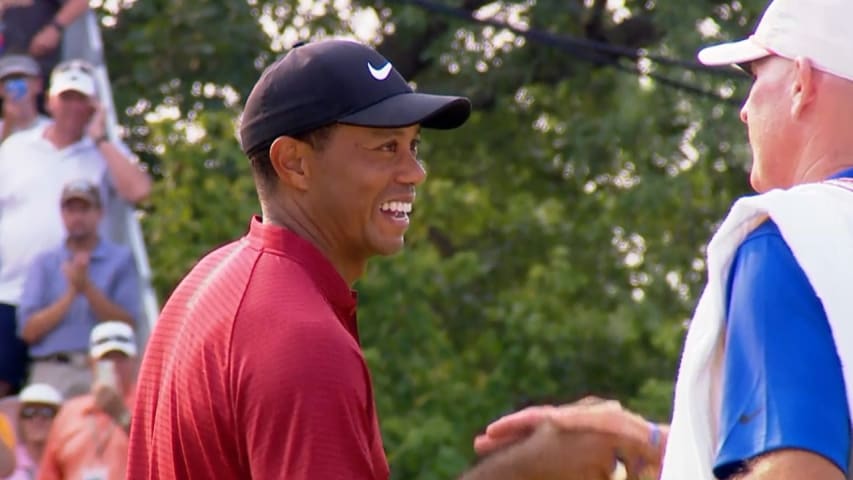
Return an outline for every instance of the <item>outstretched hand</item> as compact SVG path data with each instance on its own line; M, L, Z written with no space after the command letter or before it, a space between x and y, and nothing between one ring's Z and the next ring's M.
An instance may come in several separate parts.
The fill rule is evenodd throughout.
M536 406L527 408L500 418L488 426L485 432L475 438L474 447L479 455L485 455L527 438L541 425L550 423L563 432L596 432L604 435L611 440L642 447L641 449L633 448L630 457L623 460L629 471L642 470L644 476L656 477L660 466L667 429L658 426L623 408L618 401L589 397L578 402L560 406Z
M474 447L478 454L484 455L528 436L534 429L547 420L552 420L558 426L564 426L569 429L574 427L589 428L592 419L599 419L623 411L620 402L613 400L606 400L598 397L590 396L573 403L560 406L545 405L529 407L502 417L488 425L484 434L479 435L475 438ZM603 433L617 433L604 428ZM574 426L573 421L579 422Z

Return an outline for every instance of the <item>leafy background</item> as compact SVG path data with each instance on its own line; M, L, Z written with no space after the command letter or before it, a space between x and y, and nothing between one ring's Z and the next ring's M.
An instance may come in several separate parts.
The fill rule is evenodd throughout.
M362 341L373 375L385 443L395 479L450 479L473 462L472 437L493 418L530 403L570 401L591 393L618 398L641 413L663 421L669 417L674 373L685 326L704 280L705 243L734 198L747 192L749 152L737 105L749 89L747 78L650 62L651 55L691 61L701 45L746 35L765 5L765 1L667 0L536 0L489 2L482 0L434 0L480 19L507 22L517 28L641 50L641 60L528 38L510 30L428 10L409 2L214 0L107 0L96 4L103 24L108 63L121 119L129 141L157 178L153 197L143 208L143 224L159 296L163 300L201 254L244 233L250 216L259 210L248 166L234 136L241 105L261 70L295 41L338 35L354 36L377 46L420 91L469 95L477 111L460 131L426 133L422 151L430 176L420 193L406 252L391 258L374 260L359 285ZM713 93L704 95L654 79L657 74Z

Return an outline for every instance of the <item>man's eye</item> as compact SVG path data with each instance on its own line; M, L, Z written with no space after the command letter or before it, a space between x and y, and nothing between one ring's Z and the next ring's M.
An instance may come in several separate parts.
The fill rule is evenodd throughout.
M417 155L420 143L420 140L416 139L417 140L413 140L410 146L410 150L416 157Z
M380 151L394 153L397 151L397 142L395 141L391 141L393 142L389 142L382 145L378 148Z

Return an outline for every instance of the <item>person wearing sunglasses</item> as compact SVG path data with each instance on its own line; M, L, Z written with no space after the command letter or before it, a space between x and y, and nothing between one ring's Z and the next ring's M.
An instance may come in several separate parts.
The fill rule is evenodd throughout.
M137 342L132 328L124 322L109 321L100 323L91 330L89 356L95 380L90 393L67 400L56 418L48 438L41 464L38 479L43 480L83 479L88 480L124 480L128 457L128 434L130 427L130 414L135 398L135 379L137 363Z
M4 6L0 12L4 28L2 32L4 47L7 52L28 53L38 61L43 71L48 72L60 61L64 31L88 10L88 0L43 0L11 1L7 0L0 3Z
M24 388L19 395L19 404L17 425L18 441L15 450L15 471L5 480L34 480L38 475L38 468L53 421L63 402L61 394L48 384L33 383Z
M0 57L0 98L2 98L2 121L0 121L0 143L14 133L44 126L49 123L49 119L38 111L37 100L43 89L43 82L41 78L41 71L37 62L31 56L10 54Z
M23 55L6 55L0 58L0 98L2 102L2 119L0 119L0 144L14 133L36 130L46 125L50 121L37 111L36 99L42 88L39 65L33 58ZM24 372L27 359L26 345L16 336L13 316L8 314L9 308L0 305L0 396L17 392L24 381Z

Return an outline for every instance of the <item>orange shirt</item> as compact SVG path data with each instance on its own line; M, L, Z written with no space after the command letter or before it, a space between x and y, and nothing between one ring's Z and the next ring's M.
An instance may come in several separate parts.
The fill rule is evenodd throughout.
M11 424L8 419L4 414L0 413L0 442L6 445L10 448L14 448L15 444L15 436Z
M109 416L95 408L93 395L88 394L65 401L53 423L39 470L38 480L88 479L107 480L124 480L127 466L128 450L128 436ZM126 404L132 412L135 395L133 391L124 398Z

